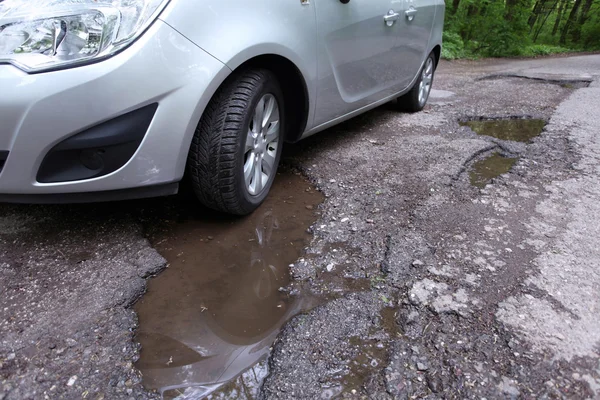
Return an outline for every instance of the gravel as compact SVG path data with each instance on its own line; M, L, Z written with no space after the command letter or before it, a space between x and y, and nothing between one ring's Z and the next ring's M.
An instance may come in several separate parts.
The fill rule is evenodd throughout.
M531 78L534 72L593 76L600 68L600 56L555 59L441 62L435 84L437 90L424 112L415 115L401 114L386 105L285 149L283 162L302 171L328 198L319 208L322 218L311 228L314 238L304 257L290 266L296 293L301 286L326 300L318 307L289 321L274 344L263 383L252 382L256 397L265 399L366 398L592 398L600 395L598 303L598 220L600 191L597 180L600 157L595 122L600 96L598 83L576 90ZM131 306L144 292L146 279L166 267L164 259L148 244L143 231L147 213L156 212L155 200L92 206L0 206L0 399L45 398L137 399L156 398L157 394L143 390L140 373L133 367L140 351L134 337L137 321ZM535 117L550 121L542 135L526 145L500 142L457 125L467 117ZM514 168L481 190L470 185L468 175L472 163L497 151L520 157ZM503 71L513 76L480 79Z

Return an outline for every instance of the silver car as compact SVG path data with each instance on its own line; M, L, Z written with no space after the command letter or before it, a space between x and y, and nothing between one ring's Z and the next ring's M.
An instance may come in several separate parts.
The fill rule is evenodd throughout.
M426 104L440 54L444 12L444 0L171 0L0 0L0 202L78 202L136 198L175 194L183 182L191 185L199 200L208 207L239 215L250 213L263 202L273 182L284 142L295 142L396 98L399 109L415 113Z

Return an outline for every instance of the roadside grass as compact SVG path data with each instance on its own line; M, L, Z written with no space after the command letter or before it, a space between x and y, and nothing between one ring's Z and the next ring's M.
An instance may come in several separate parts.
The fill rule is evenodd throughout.
M520 56L527 57L533 57L560 54L578 52L575 50L559 46L548 45L542 44L534 44L526 47L522 49Z
M492 54L488 54L481 51L481 48L477 42L472 42L465 44L459 34L451 31L444 31L443 36L443 44L441 57L446 60L453 60L462 59L475 60L488 57L501 58L517 58L522 57L531 58L561 54L574 53L580 53L586 51L559 46L544 44L527 44L517 47L511 47L501 51L497 51Z

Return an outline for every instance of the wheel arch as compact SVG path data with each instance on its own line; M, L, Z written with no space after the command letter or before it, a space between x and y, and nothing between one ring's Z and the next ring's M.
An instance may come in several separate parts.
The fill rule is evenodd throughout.
M307 127L310 110L310 99L309 92L306 80L299 67L288 58L278 54L271 53L258 55L238 64L231 74L233 76L239 71L256 68L262 68L267 69L275 74L282 89L284 97L284 104L286 115L285 142L294 142L298 141Z
M261 53L249 57L241 54L229 61L210 87L202 96L198 103L195 115L190 123L191 133L184 144L184 151L187 158L193 135L208 105L221 88L242 71L252 68L264 68L273 72L277 77L284 94L285 109L287 113L286 133L285 142L295 142L299 140L307 127L311 112L311 99L309 87L306 79L299 66L288 57L275 53ZM289 110L298 110L290 114Z
M263 53L247 57L238 56L228 62L215 78L213 82L200 98L195 113L190 122L187 135L181 149L180 172L182 177L187 169L187 159L196 129L210 102L222 87L237 76L241 71L253 68L264 68L270 70L276 75L284 93L285 109L287 113L286 131L285 142L295 142L299 140L306 129L311 112L311 99L307 81L298 64L283 55L274 53ZM297 112L289 112L289 110L297 110Z
M441 57L441 45L437 44L432 50L435 56L435 66L437 70Z

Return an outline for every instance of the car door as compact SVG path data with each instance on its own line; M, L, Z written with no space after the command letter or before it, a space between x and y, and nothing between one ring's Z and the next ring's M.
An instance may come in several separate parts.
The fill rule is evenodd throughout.
M400 18L397 25L398 39L394 53L398 55L397 65L402 71L401 73L403 77L402 86L405 87L409 85L418 72L423 62L428 55L428 47L436 12L436 6L439 0L395 0L395 9L399 10Z
M398 22L402 22L400 15L393 10L393 3L399 3L397 0L312 0L316 7L318 44L318 84L315 117L315 125L322 124L388 96L402 89L401 84L407 80L398 64L400 57L398 43ZM383 18L387 16L388 22Z

